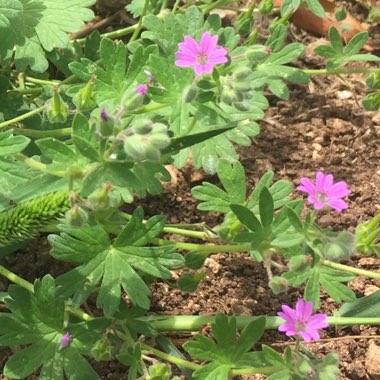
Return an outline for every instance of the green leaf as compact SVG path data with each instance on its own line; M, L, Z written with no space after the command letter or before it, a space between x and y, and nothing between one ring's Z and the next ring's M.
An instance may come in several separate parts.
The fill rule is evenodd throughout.
M25 149L28 144L29 144L30 140L30 139L24 136L13 136L11 130L8 131L0 133L0 156L12 155L13 154L18 153Z
M237 217L239 221L251 231L256 232L260 232L264 229L257 217L248 208L241 205L236 205L232 204L230 207Z
M380 290L378 290L368 296L362 297L352 302L346 303L340 308L338 312L338 316L345 317L368 317L366 318L374 317L378 317L380 314Z
M297 232L302 233L304 232L304 229L300 218L294 210L288 207L286 207L285 211L286 209L287 216L291 224Z
M267 57L264 61L265 64L270 64L281 65L289 63L298 58L303 52L305 48L306 47L302 44L298 43L291 43L282 48L280 51L274 52Z
M154 277L167 279L171 278L170 270L182 266L184 262L183 256L175 252L175 248L171 246L159 247L140 247L126 244L132 242L136 244L144 243L145 236L140 232L141 223L136 223L137 216L129 223L112 244L108 240L108 234L99 226L82 226L79 233L77 228L65 226L59 226L63 232L60 237L55 235L49 239L53 247L53 254L55 258L67 261L78 262L78 256L87 262L57 278L56 283L60 286L59 293L66 298L76 294L87 284L96 285L101 283L96 305L103 308L105 316L112 316L117 310L121 300L121 288L126 292L134 304L145 309L149 308L149 300L150 290L142 278L141 273ZM162 228L162 220L153 219L144 234L153 235ZM82 249L89 243L93 245L94 249ZM129 242L125 231L129 232L133 236ZM99 242L97 247L95 241Z
M43 49L47 51L51 51L55 48L64 48L68 46L69 42L69 37L68 33L74 33L79 31L85 21L90 21L93 17L93 12L88 8L95 3L95 0L68 0L64 2L58 2L54 0L42 0L34 1L32 7L29 0L0 0L0 7L2 15L0 17L0 32L2 36L2 41L0 45L0 58L9 57L16 46L16 52L15 57L18 70L24 71L28 65L33 69L41 72L47 69L48 63L44 55Z
M368 37L368 32L364 31L355 35L347 44L343 49L344 55L352 55L357 53L360 51L367 41L369 36Z
M265 186L260 192L259 203L260 218L262 226L265 228L269 228L271 225L273 221L273 217L274 207L273 199L269 191Z
M84 156L89 159L96 162L101 160L99 152L97 148L95 134L95 125L90 126L88 120L83 114L77 113L73 119L72 128L72 136L74 145L77 151Z
M311 270L311 275L307 282L305 289L305 300L308 300L313 302L313 306L314 310L318 308L320 300L320 288L319 284L320 276L319 271L317 267L314 267L312 271Z
M192 274L188 274L188 273L184 274L177 280L177 284L180 290L184 291L185 292L194 292L197 288L200 282L206 277L207 273L197 272L199 273Z
M337 29L333 26L331 27L330 28L328 34L329 40L332 46L337 55L343 56L343 42L341 38Z
M324 9L323 7L318 0L306 0L306 4L309 9L317 16L321 18L324 18L326 14Z
M53 161L67 164L70 162L76 162L79 157L71 148L64 143L56 139L52 138L46 138L35 141L36 144L44 155Z

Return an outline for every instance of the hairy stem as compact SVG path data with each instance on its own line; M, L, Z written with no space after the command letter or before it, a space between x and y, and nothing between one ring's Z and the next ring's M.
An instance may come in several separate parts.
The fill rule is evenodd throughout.
M366 270L358 268L354 268L350 266L334 262L327 260L320 260L318 265L322 265L330 268L339 270L354 274L358 276L364 276L375 279L380 280L380 273Z
M0 123L0 129L19 122L28 118L34 115L42 112L46 107L46 105L45 105L19 116L12 119L6 121L2 123Z

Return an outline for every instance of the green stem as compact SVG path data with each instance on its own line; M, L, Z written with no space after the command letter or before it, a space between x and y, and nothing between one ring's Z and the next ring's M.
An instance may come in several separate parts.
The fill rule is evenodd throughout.
M127 114L141 114L150 112L154 111L171 106L171 104L163 103L154 103L152 104L148 104L147 106L141 107L135 110L127 112Z
M310 75L328 75L347 74L365 74L376 73L380 72L380 68L336 68L334 69L319 69L303 70L304 73Z
M213 3L212 1L210 5L204 7L202 10L202 11L204 14L208 13L222 5L226 3L233 2L235 1L233 0L218 0L214 2Z
M22 161L30 167L32 168L40 171L45 172L46 170L47 165L28 157L20 153L19 153L15 155L15 158L21 161Z
M2 123L0 123L0 129L8 126L12 124L17 123L30 117L43 111L46 107L46 105L43 106L38 108L37 108L34 110L19 116L12 119L6 121Z
M34 288L32 284L22 278L18 276L1 265L0 266L0 275L4 276L5 277L13 283L17 284L30 292L34 293Z
M207 325L215 322L215 316L147 316L140 319L152 324L152 325L157 331L162 332L196 331ZM330 326L343 326L366 325L380 325L380 317L328 317L327 321ZM283 318L272 316L264 316L266 320L265 329L270 330L277 329L283 322ZM256 319L261 316L235 316L237 329L240 330L244 329L247 325Z
M247 252L251 250L251 244L243 244L221 245L209 245L189 243L176 242L162 239L153 239L153 243L160 246L170 245L174 245L178 249L191 250L195 250L201 252Z
M133 33L135 29L136 29L138 24L135 24L124 28L110 32L104 33L100 35L101 39L106 38L112 39L115 38L119 38L126 35ZM80 44L84 44L86 41L86 37L78 39L72 40L71 43L76 42Z
M135 29L133 34L130 39L129 42L133 42L137 37L142 27L142 21L147 12L150 0L145 0L144 6L141 14L137 25Z
M143 350L145 354L152 354L158 357L174 364L180 366L195 370L202 368L202 366L198 364L194 363L188 361L171 355L163 352L152 347L144 343L140 343L141 347Z
M13 131L14 134L21 135L34 138L57 137L60 137L71 136L72 132L72 128L66 128L55 130L42 130L26 129L14 128Z
M281 371L284 367L279 367L274 366L270 367L256 367L237 369L233 369L230 371L230 375L234 376L238 376L255 374L270 375L277 372Z
M179 5L180 1L181 0L176 0L172 8L171 13L175 13Z
M342 264L333 262L328 260L320 260L318 264L321 265L334 269L343 271L354 274L358 276L364 276L375 279L380 280L380 273L378 272L374 272L358 268L354 268L347 265Z
M28 82L36 84L45 85L54 86L58 86L60 85L60 81L52 81L40 79L28 76L25 77L26 82Z

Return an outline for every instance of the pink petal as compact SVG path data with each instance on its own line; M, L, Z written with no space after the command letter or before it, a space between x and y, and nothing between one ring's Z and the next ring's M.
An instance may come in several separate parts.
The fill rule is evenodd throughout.
M327 191L329 191L333 183L333 175L331 174L327 174L324 179L323 189Z
M324 182L325 176L322 172L318 171L316 174L316 185L317 189L323 189L324 187Z
M316 192L315 191L315 187L314 183L311 182L308 178L302 177L300 180L300 181L302 185L297 187L298 190L307 192L312 193Z
M212 73L213 69L213 65L209 64L196 64L194 67L195 72L197 76L201 75L204 73Z
M314 208L317 210L323 209L326 205L327 204L316 199L314 195L310 195L308 198L308 201L313 204Z
M202 36L200 42L200 47L202 52L207 55L211 54L213 52L217 45L218 40L218 36L216 35L212 37L211 36L209 32L205 32Z
M286 305L282 305L282 310L284 314L288 316L288 318L289 318L296 322L296 311L288 306Z
M194 62L193 62L186 60L176 60L175 63L176 66L181 67L187 67L194 66Z
M199 54L199 45L193 38L189 36L185 36L184 39L186 45L184 50L183 48L182 50L190 53L196 56Z
M329 200L328 205L329 203L329 206L337 211L341 211L348 208L348 204L344 201L340 199L332 199L334 200Z
M311 317L308 323L307 327L311 329L320 329L328 327L329 325L326 320L327 318L326 314L316 314L312 316Z
M351 192L347 187L347 183L343 181L341 181L332 185L329 191L329 194L334 197L344 197L350 194Z
M312 314L313 310L313 302L311 301L306 301L304 304L302 319L305 322L309 320Z

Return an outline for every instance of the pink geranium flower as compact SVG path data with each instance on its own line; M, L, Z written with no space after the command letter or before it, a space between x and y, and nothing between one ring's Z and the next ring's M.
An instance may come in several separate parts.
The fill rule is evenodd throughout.
M293 309L286 305L282 305L282 311L276 314L285 320L285 322L279 326L279 331L284 332L288 336L300 336L303 340L307 342L320 339L318 329L322 329L328 327L327 319L327 315L319 313L312 315L313 307L312 301L306 301L299 299L296 304L296 308Z
M308 193L308 201L313 204L314 208L318 210L328 206L338 211L342 211L348 207L347 203L340 198L342 198L350 194L352 192L347 188L347 184L344 180L333 184L334 179L332 174L328 174L326 175L319 171L316 173L316 180L315 184L307 178L300 178L301 185L297 187L297 190Z
M176 66L183 67L193 67L197 76L201 75L204 73L212 73L214 66L218 64L222 64L228 62L227 54L227 50L223 47L217 45L218 39L218 35L211 36L209 32L204 32L202 35L199 43L189 36L184 36L184 41L178 44L180 50L175 53L177 59L175 62Z

